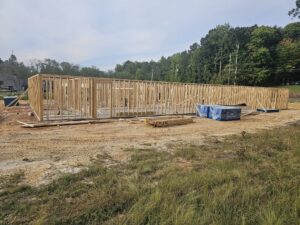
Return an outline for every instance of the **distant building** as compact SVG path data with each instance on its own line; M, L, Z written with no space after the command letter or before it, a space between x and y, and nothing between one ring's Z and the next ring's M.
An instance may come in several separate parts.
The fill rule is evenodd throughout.
M0 89L4 90L15 91L21 91L26 90L27 86L27 79L18 79L16 76L7 74L2 74L1 72L0 77Z

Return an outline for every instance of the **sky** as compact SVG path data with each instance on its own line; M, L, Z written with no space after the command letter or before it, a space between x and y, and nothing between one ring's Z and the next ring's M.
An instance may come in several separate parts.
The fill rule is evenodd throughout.
M127 60L140 61L158 60L162 56L168 56L188 49L191 44L198 42L206 35L208 31L218 25L228 23L232 26L248 26L257 25L284 26L292 21L287 12L295 6L295 0L182 0L0 0L0 59L7 59L12 52L17 56L18 60L29 64L31 60L49 58L69 62L83 66L95 66L103 70L114 69L115 65L123 63Z

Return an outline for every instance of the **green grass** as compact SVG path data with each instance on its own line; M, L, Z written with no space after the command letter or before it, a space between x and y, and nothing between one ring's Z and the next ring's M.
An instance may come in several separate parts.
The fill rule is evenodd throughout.
M291 93L300 93L300 85L291 85L289 86L284 86L284 88L288 88Z
M20 93L16 92L0 92L0 98L2 101L3 97L8 96L16 96Z
M132 158L126 163L120 164L106 168L101 157L108 157L99 155L98 160L88 169L72 175L66 175L48 185L37 188L22 185L23 173L4 178L0 182L0 223L5 224L176 224L267 224L300 224L300 123L286 127L254 134L244 134L228 137L223 140L211 139L203 146L178 146L168 151L158 151L154 149L127 149Z
M3 100L5 96L18 96L22 94L24 92L0 92L0 100ZM22 100L28 100L28 96L26 93L26 95L22 97Z

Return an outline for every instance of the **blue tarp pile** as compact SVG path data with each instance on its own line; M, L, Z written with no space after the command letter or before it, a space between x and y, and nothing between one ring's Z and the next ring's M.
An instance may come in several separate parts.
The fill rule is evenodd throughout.
M196 112L197 116L205 118L209 118L209 110L211 106L212 108L212 105L198 105L196 106L197 110Z
M227 121L236 120L240 120L241 114L241 108L239 107L232 106L212 105L198 105L196 106L197 110L197 116L208 118L220 121Z

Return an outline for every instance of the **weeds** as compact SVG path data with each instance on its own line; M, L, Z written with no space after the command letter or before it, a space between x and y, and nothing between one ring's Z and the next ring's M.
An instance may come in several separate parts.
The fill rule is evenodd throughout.
M131 158L128 162L115 164L108 168L104 167L107 160L111 160L108 155L99 155L91 167L76 174L66 175L48 185L37 188L29 187L22 185L22 173L1 180L0 205L0 223L7 224L179 224L300 224L300 124L291 126L255 134L244 134L228 137L217 143L211 142L204 146L194 146L178 147L167 152L151 149L131 149ZM191 162L191 169L187 170L178 164L178 158Z

